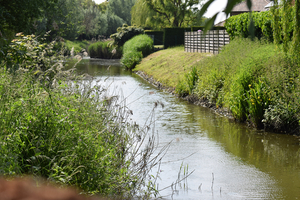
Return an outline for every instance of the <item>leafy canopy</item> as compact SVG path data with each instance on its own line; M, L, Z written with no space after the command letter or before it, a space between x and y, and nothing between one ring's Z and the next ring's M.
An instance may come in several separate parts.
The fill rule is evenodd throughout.
M151 11L153 11L158 15L154 15L157 19L159 15L160 19L160 23L162 23L167 27L180 27L188 24L196 18L195 14L198 10L197 6L201 0L184 0L186 1L178 0L144 0L144 2Z

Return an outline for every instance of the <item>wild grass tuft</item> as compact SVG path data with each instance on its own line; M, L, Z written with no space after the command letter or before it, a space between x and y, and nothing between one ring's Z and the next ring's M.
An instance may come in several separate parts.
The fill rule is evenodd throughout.
M91 58L95 58L112 59L117 59L121 58L122 54L122 47L117 47L111 46L112 41L108 40L109 41L99 41L94 43L89 46L88 51Z

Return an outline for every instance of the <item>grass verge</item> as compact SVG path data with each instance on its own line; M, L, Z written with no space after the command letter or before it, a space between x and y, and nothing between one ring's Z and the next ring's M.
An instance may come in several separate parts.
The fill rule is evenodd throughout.
M184 79L185 74L189 72L192 68L195 65L210 54L188 53L184 52L184 47L183 46L179 47L170 48L165 50L158 51L144 58L136 67L133 71L142 71L149 75L153 76L154 79L169 87L175 88L180 79Z

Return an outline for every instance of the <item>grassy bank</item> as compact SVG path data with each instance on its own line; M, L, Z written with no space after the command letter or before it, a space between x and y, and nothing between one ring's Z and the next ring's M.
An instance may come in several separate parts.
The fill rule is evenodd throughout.
M263 128L291 134L299 133L300 90L299 73L299 67L291 62L282 54L277 52L275 45L261 41L253 41L246 39L235 39L228 45L224 49L221 53L215 56L209 56L198 53L187 53L183 52L183 48L178 47L157 52L144 59L141 64L137 66L136 70L142 70L164 84L171 87L176 87L176 91L180 96L193 95L199 99L219 108L223 107L231 111L235 119L243 122L247 121L251 125L258 128Z
M204 58L210 54L188 53L184 52L184 47L174 47L176 48L171 48L164 50L158 51L150 55L143 59L139 65L137 65L134 71L142 71L149 75L153 76L154 79L169 87L175 88L177 85L179 80L183 79L186 73L188 73L196 63L200 62Z

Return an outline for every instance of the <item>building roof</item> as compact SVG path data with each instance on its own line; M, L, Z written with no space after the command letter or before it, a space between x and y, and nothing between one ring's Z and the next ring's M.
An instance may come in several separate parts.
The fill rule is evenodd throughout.
M270 0L252 0L252 9L250 10L255 11L261 12L259 11L264 11L266 10L265 7L267 5L272 1ZM248 12L249 10L247 6L246 1L244 1L240 3L235 6L232 10L232 12Z

